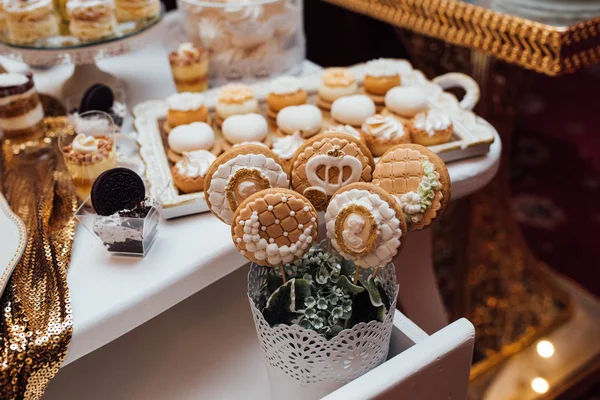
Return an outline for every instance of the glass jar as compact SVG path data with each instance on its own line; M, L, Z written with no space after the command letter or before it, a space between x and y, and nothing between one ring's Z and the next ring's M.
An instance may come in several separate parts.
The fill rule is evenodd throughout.
M224 2L193 0L178 0L178 5L184 14L184 26L188 40L208 51L210 64L210 85L217 86L233 81L244 81L249 82L283 74L297 74L305 57L305 42L302 18L302 0L267 0Z

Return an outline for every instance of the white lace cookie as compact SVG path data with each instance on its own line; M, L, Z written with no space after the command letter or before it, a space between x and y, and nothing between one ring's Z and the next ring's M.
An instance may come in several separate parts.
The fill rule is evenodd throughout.
M243 256L261 266L277 267L294 261L299 258L309 250L318 233L318 213L307 198L289 189L267 189L256 193L246 199L238 208L233 216L232 229L232 237L237 248Z
M405 240L406 224L402 210L391 194L371 183L356 183L347 186L337 192L331 199L326 211L325 216L327 235L335 249L346 259L354 261L357 265L363 268L375 268L384 267L391 262L400 250Z
M330 196L346 185L357 182L367 182L371 181L374 164L373 158L367 147L359 140L347 134L334 133L330 134L320 134L308 140L297 150L291 163L291 184L293 189L307 197L319 211L324 210Z
M380 158L375 168L372 182L390 193L395 197L403 211L408 225L409 230L417 230L429 225L440 216L450 199L451 184L448 172L444 162L435 153L423 146L415 144L404 144L393 147Z
M270 150L260 145L248 144L239 146L222 154L211 166L206 176L204 185L207 203L210 209L216 216L227 224L231 224L234 212L243 201L253 194L262 190L272 188L289 188L289 178L279 157Z

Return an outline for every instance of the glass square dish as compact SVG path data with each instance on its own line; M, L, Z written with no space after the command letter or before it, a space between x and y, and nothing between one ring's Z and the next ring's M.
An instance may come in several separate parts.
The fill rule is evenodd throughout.
M153 199L147 198L145 201L150 208L145 217L129 216L121 216L117 213L110 216L103 216L96 214L94 210L85 204L90 204L89 199L82 204L76 212L75 216L80 223L99 241L100 241L110 254L116 256L128 256L145 257L154 243L157 236L162 204L158 199Z

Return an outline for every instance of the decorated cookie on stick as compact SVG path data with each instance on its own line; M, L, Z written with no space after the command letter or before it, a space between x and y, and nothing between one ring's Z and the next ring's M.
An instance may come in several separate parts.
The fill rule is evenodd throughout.
M450 199L451 184L448 172L444 162L434 153L425 147L417 144L403 144L390 149L381 157L375 168L372 182L393 195L404 212L409 230L417 230L429 225L441 215Z
M232 234L234 242L241 254L258 265L282 268L282 275L285 281L284 264L290 263L299 258L309 250L318 233L318 216L317 212L308 199L298 193L288 189L274 188L260 191L252 195L239 205L233 217L232 226Z
M325 216L327 235L335 249L346 259L353 261L359 267L376 269L387 266L399 252L404 243L407 229L404 214L398 203L391 194L371 183L353 183L339 190L331 199L326 211ZM355 276L355 283L358 278L358 267Z
M291 185L294 190L302 194L310 200L317 210L322 211L326 208L329 198L342 187L357 182L367 182L371 181L374 164L373 158L367 147L359 140L349 135L338 133L316 135L298 149L291 163Z
M255 193L265 189L274 188L289 188L289 179L281 161L277 155L264 146L252 144L238 146L231 150L224 153L213 162L205 177L204 185L207 203L210 209L216 216L227 224L231 224L234 212L242 202Z

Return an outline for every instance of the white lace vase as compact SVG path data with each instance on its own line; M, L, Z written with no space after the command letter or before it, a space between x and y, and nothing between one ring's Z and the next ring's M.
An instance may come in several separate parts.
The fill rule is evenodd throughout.
M384 362L388 354L398 287L396 283L395 270L392 264L380 270L377 275L382 280L385 292L392 302L384 322L372 321L368 323L360 323L349 329L344 330L335 337L329 340L315 332L296 325L291 326L283 325L271 327L257 307L261 289L266 285L268 269L252 264L249 275L248 294L251 308L269 378L272 399L318 399L362 375ZM360 270L366 277L371 270Z

